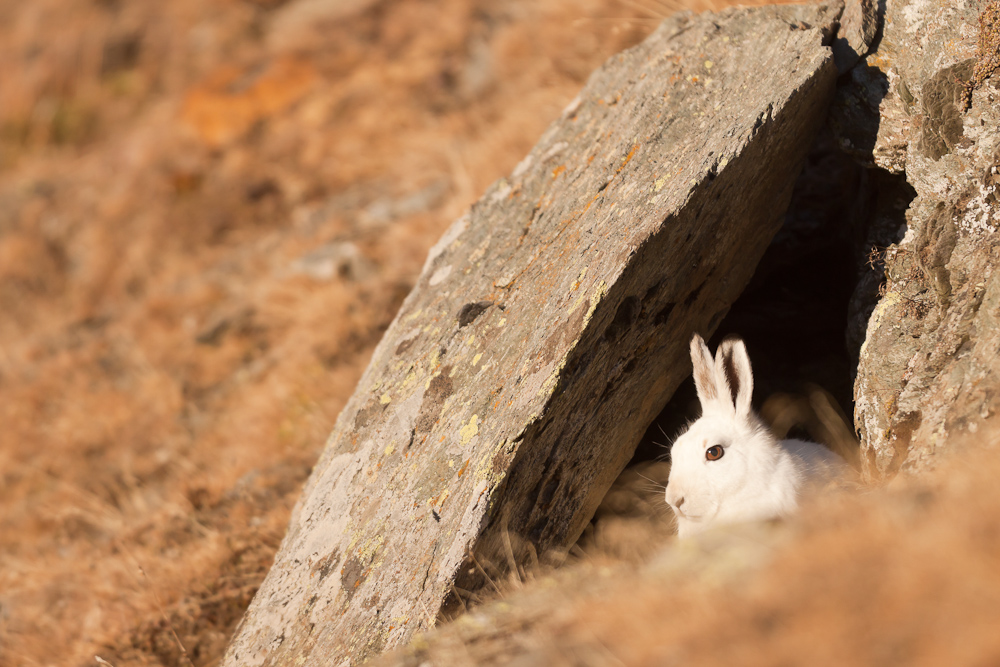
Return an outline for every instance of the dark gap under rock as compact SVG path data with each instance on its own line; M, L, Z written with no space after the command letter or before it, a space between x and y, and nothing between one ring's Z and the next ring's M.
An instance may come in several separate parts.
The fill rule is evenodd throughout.
M853 432L853 385L860 345L883 278L878 252L899 239L905 229L905 212L914 195L902 176L862 166L839 148L834 134L825 129L818 138L797 181L786 220L762 259L749 285L708 342L713 351L725 335L736 334L745 340L754 370L754 407L759 413L769 399L808 402L806 396L819 390L834 403L847 421L843 433ZM656 460L669 460L669 445L686 424L699 416L700 410L692 380L684 382L647 430L625 472ZM816 430L802 423L779 435L824 440Z

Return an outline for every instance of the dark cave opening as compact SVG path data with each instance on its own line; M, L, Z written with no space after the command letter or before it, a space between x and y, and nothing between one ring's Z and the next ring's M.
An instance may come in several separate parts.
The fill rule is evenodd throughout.
M707 343L714 350L726 335L739 335L746 343L754 373L754 407L779 438L803 438L824 444L851 460L858 456L853 417L853 383L868 320L879 298L884 275L880 258L886 247L900 240L906 228L905 214L915 193L902 176L860 164L840 149L828 127L817 138L797 180L784 221L741 296L735 302ZM662 498L669 471L669 446L686 425L701 414L691 377L683 381L646 431L628 465L609 490L577 545L582 549L625 555L644 554L651 543L649 530L673 532L672 513ZM628 531L628 525L640 525L641 529Z
M751 281L707 343L713 350L726 335L739 335L747 345L754 372L754 407L774 428L779 437L803 437L835 447L829 427L830 412L818 419L813 408L818 395L839 413L841 434L853 434L853 382L865 324L877 300L883 272L877 260L879 251L899 239L905 227L905 212L915 194L902 177L862 166L840 149L828 129L818 137L799 177L783 224L760 262ZM644 434L629 466L669 457L669 445L686 424L701 414L692 380L685 380Z

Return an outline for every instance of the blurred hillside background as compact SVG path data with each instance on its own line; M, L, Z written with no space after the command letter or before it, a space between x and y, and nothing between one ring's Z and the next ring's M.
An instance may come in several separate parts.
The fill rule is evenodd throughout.
M123 665L215 664L279 545L291 507L341 408L437 237L493 180L507 173L606 57L639 41L675 9L715 10L729 3L692 0L1 0L0 5L0 665L93 665L95 653Z

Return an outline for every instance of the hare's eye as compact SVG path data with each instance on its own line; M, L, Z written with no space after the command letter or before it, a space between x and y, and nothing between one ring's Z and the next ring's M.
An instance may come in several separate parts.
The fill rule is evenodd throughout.
M720 459L724 454L724 448L720 445L714 445L706 450L706 459L712 461Z

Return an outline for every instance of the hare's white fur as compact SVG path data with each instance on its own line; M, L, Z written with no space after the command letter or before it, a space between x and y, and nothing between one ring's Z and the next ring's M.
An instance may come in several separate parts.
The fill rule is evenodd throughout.
M801 491L808 485L827 482L846 471L846 465L840 457L821 445L799 440L777 440L751 408L753 376L745 345L740 339L728 338L721 343L714 359L702 338L696 333L690 343L693 373L702 414L674 443L671 450L672 463L665 495L676 516L679 536L686 537L718 525L769 519L786 515L796 510ZM722 456L710 461L706 454L714 445L722 448Z

